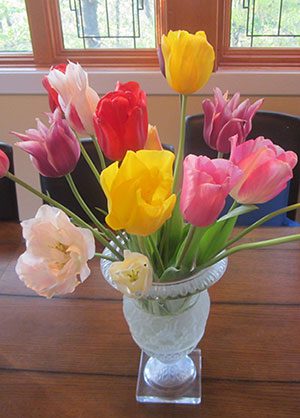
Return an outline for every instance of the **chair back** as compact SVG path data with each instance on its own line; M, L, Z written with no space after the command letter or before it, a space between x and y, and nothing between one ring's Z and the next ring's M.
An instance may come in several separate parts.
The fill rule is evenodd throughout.
M5 177L0 179L0 197L1 195L0 204L0 220L3 221L13 220L18 222L19 218L17 200L16 191L16 187L14 182ZM13 149L11 145L1 142L0 143L0 149L8 156L10 163L10 169L9 167L10 172L14 173Z
M276 144L287 150L291 150L295 152L300 156L300 117L282 113L265 111L258 111L255 115L252 122L252 129L247 139L254 139L259 136L263 136L270 139ZM211 158L216 158L217 152L208 147L203 138L204 114L200 114L186 117L186 131L185 154L206 155ZM298 163L294 170L294 176L289 185L289 189L283 192L282 198L277 198L276 205L280 204L283 199L288 200L282 205L296 203L298 198L300 175L300 163ZM259 206L265 209L267 204L274 211L274 204L271 202ZM296 211L289 212L288 217L293 220L295 219Z

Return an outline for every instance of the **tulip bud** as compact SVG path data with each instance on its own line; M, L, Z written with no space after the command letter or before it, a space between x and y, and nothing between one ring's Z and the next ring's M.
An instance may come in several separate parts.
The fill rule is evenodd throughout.
M120 262L113 262L110 267L109 273L116 287L124 294L129 297L135 297L133 298L141 297L147 294L152 284L153 278L153 270L148 258L144 254L133 252L126 250L124 252L124 261Z
M195 34L191 34L186 31L169 31L167 36L163 35L161 42L161 47L163 58L166 78L171 88L179 93L187 95L195 92L206 84L212 72L215 56L213 47L208 43L205 32L199 31ZM162 59L160 64L162 65Z
M4 151L0 150L0 178L4 177L6 174L9 168L10 163L8 158Z
M123 83L125 84L117 83L116 91L108 93L100 99L94 117L94 125L97 138L100 146L105 156L112 161L122 160L128 150L137 151L143 149L147 139L148 125L148 118L145 93L136 82Z
M31 129L27 130L25 135L14 132L11 132L23 141L15 144L31 155L32 162L41 174L47 177L61 177L73 171L80 157L80 145L75 135L66 122L62 117L60 110L57 108L55 112L49 116L50 127L45 126L41 121L37 120L37 129Z
M144 147L145 150L163 150L163 149L159 136L158 131L156 126L152 126L150 123L148 126L148 133L147 140Z
M203 101L204 123L203 136L205 141L209 147L222 153L229 153L231 145L230 138L237 134L237 143L239 144L245 141L247 136L252 128L252 120L257 110L261 107L263 100L261 99L251 105L249 99L248 99L239 104L240 94L236 92L233 97L229 100L227 96L227 91L223 96L220 88L214 88L214 102L207 99Z
M42 80L43 87L44 87L48 94L49 107L53 113L58 106L61 110L61 107L59 103L59 100L57 91L52 87L48 79L48 76L45 76ZM58 70L64 74L66 72L66 68L67 64L58 64L60 65L53 66L51 67L50 72L54 70Z

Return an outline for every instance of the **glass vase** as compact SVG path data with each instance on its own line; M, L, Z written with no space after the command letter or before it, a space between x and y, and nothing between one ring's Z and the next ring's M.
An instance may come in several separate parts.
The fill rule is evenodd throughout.
M227 267L227 259L223 259L214 265L178 282L160 283L154 283L146 297L136 299L123 296L123 311L133 339L142 350L137 385L136 398L138 402L200 404L201 400L201 351L196 348L204 334L210 308L210 299L207 289L222 277ZM101 269L104 277L111 286L115 287L109 275L108 270L111 263L105 260L101 260Z

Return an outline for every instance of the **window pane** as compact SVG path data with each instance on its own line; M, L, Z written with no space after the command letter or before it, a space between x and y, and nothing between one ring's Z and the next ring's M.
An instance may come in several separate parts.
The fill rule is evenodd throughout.
M121 49L134 48L155 48L156 44L155 39L155 0L59 0L64 42L65 49L115 48Z
M0 0L0 53L5 53L9 52L13 53L26 52L32 52L32 48L28 23L26 9L24 0Z
M231 26L230 47L300 47L300 0L232 0L231 19Z

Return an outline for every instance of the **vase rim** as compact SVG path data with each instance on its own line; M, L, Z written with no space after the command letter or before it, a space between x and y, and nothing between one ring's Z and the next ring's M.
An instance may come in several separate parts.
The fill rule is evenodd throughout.
M147 295L143 295L143 298L150 299L155 299L162 298L160 299L179 298L189 296L203 291L207 289L217 282L222 277L226 270L228 263L228 259L227 257L208 267L193 274L185 279L176 281L161 283L157 282L153 282L151 287ZM109 274L109 269L112 262L105 259L100 259L100 267L104 278L113 288L118 289ZM103 254L107 256L111 256L111 253L109 249L105 248Z

